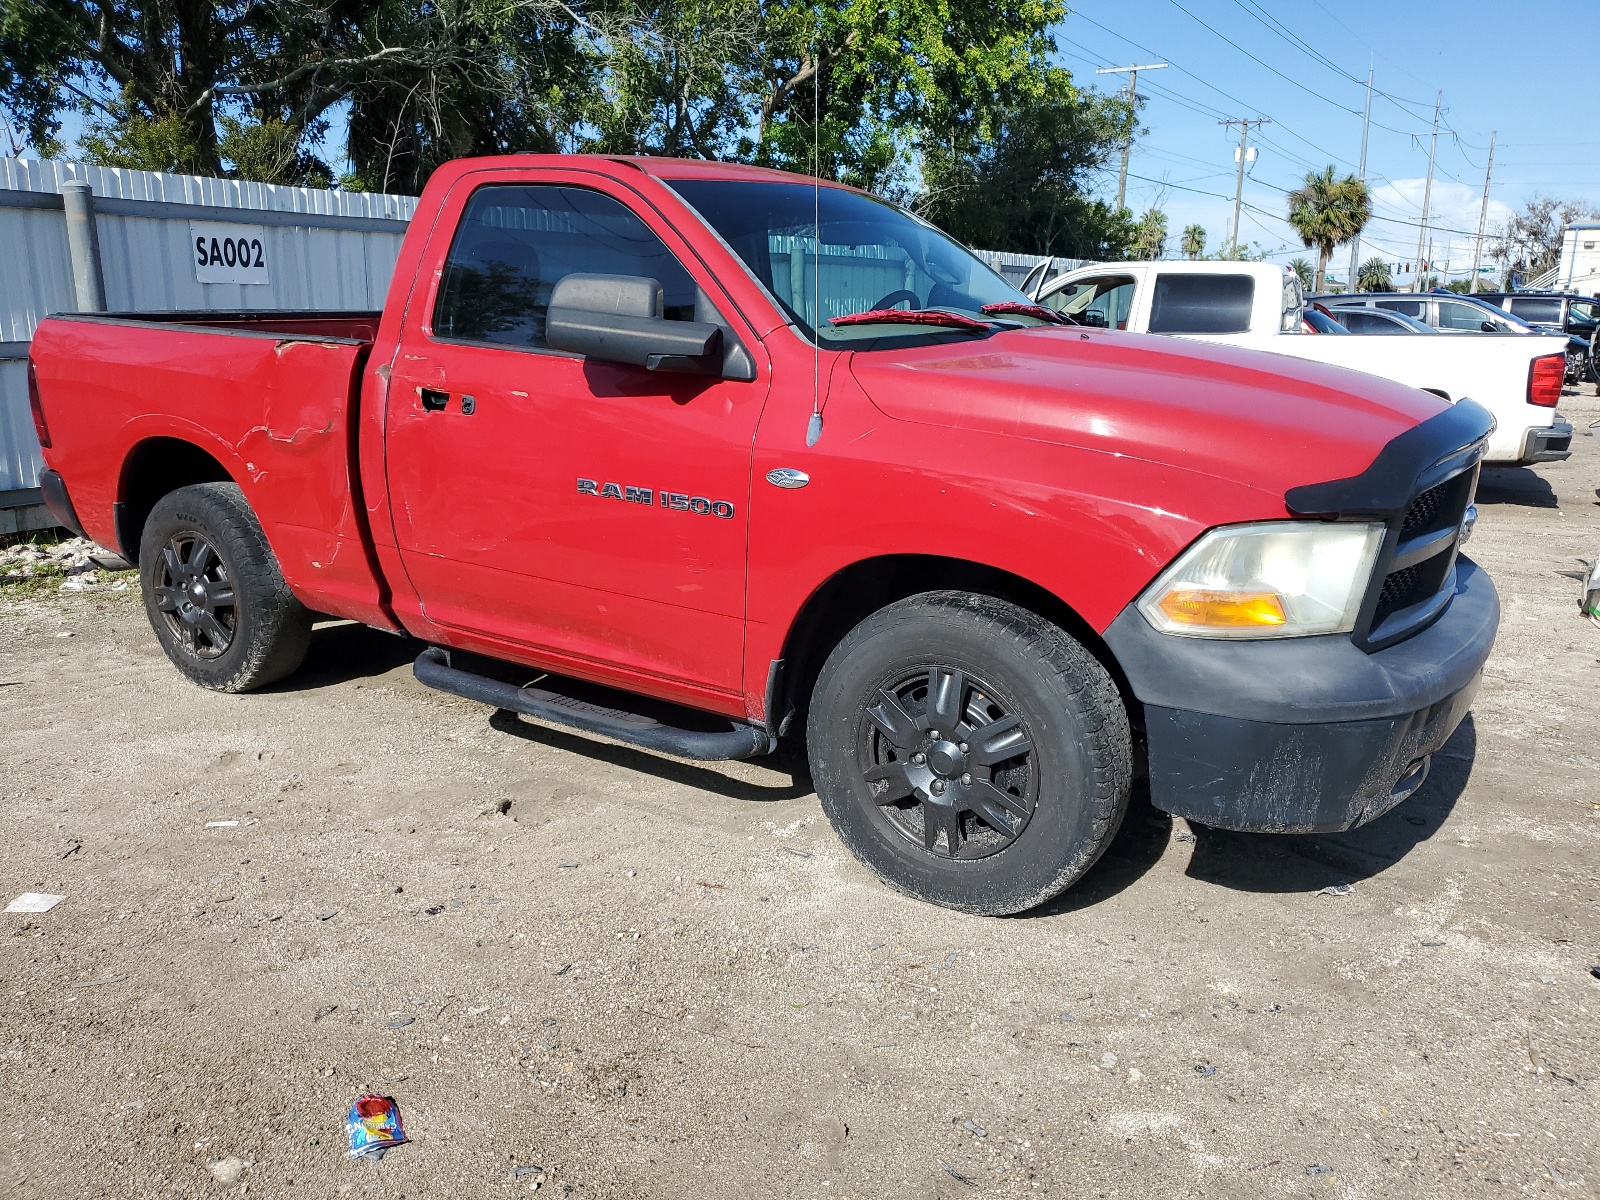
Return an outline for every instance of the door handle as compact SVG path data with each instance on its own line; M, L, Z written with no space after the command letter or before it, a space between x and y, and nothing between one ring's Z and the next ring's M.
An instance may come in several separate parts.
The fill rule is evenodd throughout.
M419 386L418 392L424 412L442 411L448 406L449 392Z

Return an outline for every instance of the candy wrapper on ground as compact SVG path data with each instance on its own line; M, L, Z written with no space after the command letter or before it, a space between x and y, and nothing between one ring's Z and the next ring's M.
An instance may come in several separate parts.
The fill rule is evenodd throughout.
M358 1097L350 1109L346 1125L350 1148L350 1157L355 1158L380 1152L406 1142L398 1105L393 1098L370 1094Z

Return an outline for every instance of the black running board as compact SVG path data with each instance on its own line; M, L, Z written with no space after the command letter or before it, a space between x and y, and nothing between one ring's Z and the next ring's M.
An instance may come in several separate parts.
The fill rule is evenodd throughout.
M648 716L600 706L541 688L516 686L451 666L449 651L431 646L418 657L413 667L416 678L426 686L548 722L679 757L705 761L750 759L773 751L777 740L762 727L735 722L727 732L693 731L666 725Z

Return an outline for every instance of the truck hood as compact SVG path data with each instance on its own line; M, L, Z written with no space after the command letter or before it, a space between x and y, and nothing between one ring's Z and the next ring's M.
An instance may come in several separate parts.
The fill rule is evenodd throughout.
M1281 495L1293 486L1358 475L1388 441L1448 406L1430 394L1367 374L1262 352L1111 331L1047 327L1001 331L981 341L856 352L850 370L876 407L896 419L1045 441L1166 464Z

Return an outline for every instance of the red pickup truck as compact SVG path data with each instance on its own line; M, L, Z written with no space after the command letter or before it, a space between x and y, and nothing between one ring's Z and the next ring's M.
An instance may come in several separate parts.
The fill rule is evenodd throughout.
M48 500L61 522L138 561L149 620L173 664L202 687L241 692L288 676L309 649L313 613L347 618L428 642L414 668L423 684L672 755L732 760L770 753L785 734L803 735L820 801L846 846L894 888L947 906L994 915L1032 907L1078 880L1110 842L1141 773L1156 807L1217 828L1330 832L1372 820L1409 796L1470 705L1499 620L1494 586L1458 549L1469 530L1488 413L1366 376L1274 356L1064 324L927 223L860 191L756 168L649 158L522 156L453 162L428 183L381 313L65 315L39 325L29 367Z

